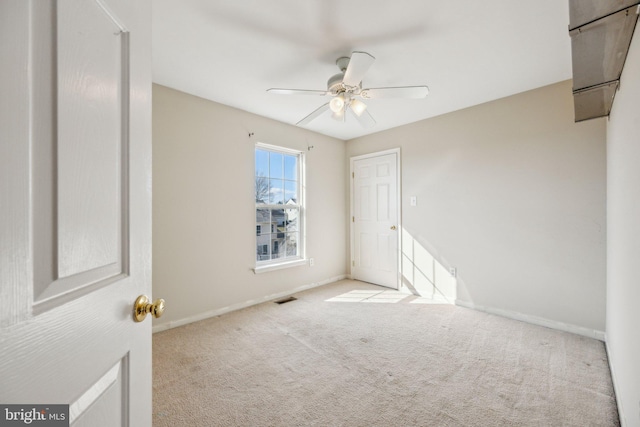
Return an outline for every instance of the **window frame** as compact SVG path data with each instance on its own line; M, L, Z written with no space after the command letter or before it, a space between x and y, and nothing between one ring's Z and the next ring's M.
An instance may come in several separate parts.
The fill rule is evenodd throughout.
M279 204L259 204L255 202L254 213L259 209L296 209L298 212L298 237L297 248L298 252L296 256L286 256L286 253L280 258L265 260L257 260L258 236L256 232L254 246L253 248L255 265L254 270L255 274L285 268L308 264L306 257L306 221L305 194L306 190L305 181L305 153L302 151L260 142L256 142L253 150L254 162L253 174L254 178L254 201L255 196L256 156L256 151L261 150L278 153L283 155L296 156L298 165L297 170L297 201L295 205ZM273 249L273 244L268 245L270 251ZM258 226L257 219L256 215L256 226Z

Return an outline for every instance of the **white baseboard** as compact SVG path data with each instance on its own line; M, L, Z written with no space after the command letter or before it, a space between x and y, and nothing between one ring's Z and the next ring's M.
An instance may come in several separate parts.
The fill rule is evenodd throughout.
M626 420L623 409L621 400L618 391L617 384L618 384L615 370L612 361L611 351L609 346L607 343L607 337L605 333L605 347L607 355L608 361L608 365L610 369L612 379L613 387L616 399L617 406L621 427L627 426Z
M534 316L512 311L490 307L480 306L468 301L456 300L455 304L459 306L497 315L508 318L521 321L532 324L562 331L573 333L602 341L605 341L605 332L556 321Z
M217 316L230 312L238 310L265 302L281 298L299 292L321 286L341 280L346 279L348 275L339 275L319 282L315 282L297 287L289 290L242 302L225 307L204 312L185 318L153 326L151 332L156 333L198 321Z

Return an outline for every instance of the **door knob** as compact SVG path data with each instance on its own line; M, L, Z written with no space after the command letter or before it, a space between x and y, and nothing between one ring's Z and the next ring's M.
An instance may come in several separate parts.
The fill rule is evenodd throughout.
M144 320L149 313L155 318L161 317L164 311L165 305L165 301L162 299L158 299L154 302L150 304L149 298L145 295L140 295L136 300L134 304L134 310L133 314L135 322L140 322Z
M389 228L392 230L396 230L396 226L394 225Z

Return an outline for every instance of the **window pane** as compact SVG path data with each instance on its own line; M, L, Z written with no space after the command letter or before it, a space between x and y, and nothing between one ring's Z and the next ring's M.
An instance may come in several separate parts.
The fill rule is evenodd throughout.
M269 197L269 204L284 204L284 197L285 193L284 186L284 181L276 179L270 179Z
M284 209L272 209L271 212L271 221L275 228L275 233L283 233L287 230L285 229L286 223L286 217ZM284 238L284 235L279 237Z
M273 209L271 212L271 219L274 232L271 235L271 251L272 249L271 258L274 259L285 257L285 243L286 221L285 209Z
M259 261L265 261L270 259L269 243L265 244L257 244L257 251L256 260ZM266 235L266 241L268 242L269 240L268 235Z
M255 176L255 199L257 204L264 204L269 202L269 181L267 177L261 176Z
M293 203L297 204L298 200L297 187L297 183L294 181L284 181L284 197L285 203Z
M286 223L285 224L287 233L288 232L297 231L299 230L298 225L299 210L297 209L287 209L285 211L286 219Z
M285 173L284 178L289 180L298 181L297 166L297 156L285 155L284 158Z
M270 165L269 178L277 178L282 179L284 178L283 163L283 159L284 155L279 153L270 152Z
M256 240L257 252L256 259L259 261L270 260L270 227L271 221L269 209L257 209L256 212L257 233Z
M256 149L255 154L255 176L263 176L267 177L269 174L269 152L262 150Z
M298 256L298 233L294 232L295 233L287 233L286 236L286 256Z
M270 211L267 209L257 209L256 212L256 225L261 227L261 229L265 230L269 230L269 225L271 221L270 215Z
M285 255L285 243L284 234L281 235L284 237L279 238L276 236L280 233L276 234L272 234L271 241L272 248L271 259L283 258Z

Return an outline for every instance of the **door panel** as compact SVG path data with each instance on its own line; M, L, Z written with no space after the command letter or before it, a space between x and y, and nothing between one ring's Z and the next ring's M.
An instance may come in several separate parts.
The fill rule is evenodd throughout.
M356 208L357 214L359 214L359 218L364 221L373 220L371 204L370 191L369 186L362 184L360 184L359 189L359 198L360 203ZM362 168L366 171L368 169Z
M91 427L103 425L114 425L125 424L128 417L128 408L122 403L126 401L125 396L128 391L127 386L129 382L127 365L128 359L123 358L98 380L83 395L70 405L69 416L70 423L75 427Z
M150 106L150 0L3 0L0 6L0 93L7 94L0 103L0 210L0 403L69 404L73 425L151 425L151 321L135 323L131 312L137 295L150 293L151 243L150 163L151 159Z
M390 232L385 234L378 234L377 239L378 239L377 243L378 253L377 261L379 262L378 269L381 271L386 272L393 273L393 268L391 267L395 264L391 258L396 259L394 258L398 255L393 253L391 246L392 245Z
M376 201L377 209L377 221L390 221L389 202L390 194L389 185L385 183L386 184L378 184L377 187Z
M128 218L128 207L123 190L127 188L128 141L124 126L128 118L128 36L112 14L107 14L104 5L96 1L64 0L47 5L53 20L42 10L40 21L46 26L51 39L56 41L51 52L47 52L47 46L40 46L38 54L55 59L50 63L56 70L56 83L47 91L54 99L51 108L38 112L41 121L54 123L48 135L43 133L34 149L42 167L34 171L34 189L42 201L35 213L39 225L34 234L34 240L41 243L34 248L37 261L34 285L38 312L53 307L52 298L65 294L64 301L82 294L83 288L125 274L123 257L127 252L128 239L126 233Z
M58 228L58 276L62 278L122 262L122 224L123 212L122 208L123 166L127 153L122 123L126 121L127 110L122 93L128 90L125 79L127 60L122 53L128 51L128 38L119 26L95 0L64 0L57 3L57 125L58 133L54 154L57 158L57 174L56 197Z
M352 188L353 213L352 232L352 245L353 249L352 276L357 279L397 289L398 285L398 204L397 153L374 155L353 159L352 164L353 177Z

